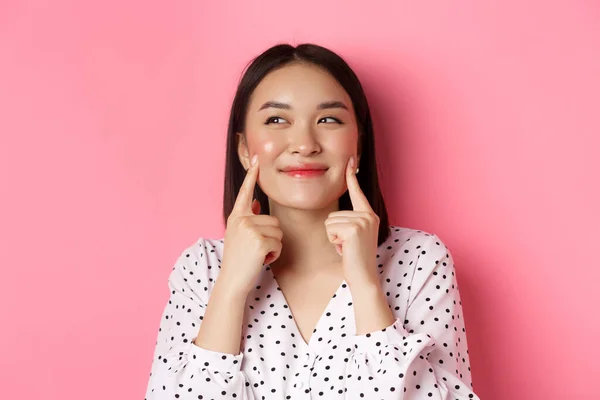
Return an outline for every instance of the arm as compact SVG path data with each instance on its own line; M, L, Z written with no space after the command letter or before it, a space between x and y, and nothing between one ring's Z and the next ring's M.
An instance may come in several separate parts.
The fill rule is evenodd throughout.
M354 339L354 351L349 367L347 399L378 398L387 400L446 399L458 400L479 399L472 391L466 344L466 333L462 319L462 309L452 256L447 248L436 235L432 235L417 260L411 285L405 324L398 317L389 326L389 306L381 301L381 294L375 291L362 290L357 297L359 303L355 309L357 326L357 334ZM370 300L372 305L371 311L365 306ZM374 330L370 333L360 334L370 328Z
M194 342L196 346L214 351L235 355L240 354L240 346L242 330L242 326L246 296L235 288L230 285L224 278L224 276L220 276L215 285L210 297L198 335Z
M168 280L168 284L171 294L161 319L145 400L178 399L182 400L204 398L235 398L243 400L254 400L250 387L246 387L246 379L240 367L243 355L239 353L239 336L236 354L218 351L220 349L230 349L235 346L230 339L223 342L211 340L211 331L220 326L218 321L207 330L207 344L211 349L198 346L194 341L202 325L207 305L210 282L208 265L213 264L216 268L217 260L209 258L209 253L206 249L207 241L199 240L195 245L183 252L177 260ZM223 304L222 295L218 295L217 308ZM233 333L222 336L232 336Z

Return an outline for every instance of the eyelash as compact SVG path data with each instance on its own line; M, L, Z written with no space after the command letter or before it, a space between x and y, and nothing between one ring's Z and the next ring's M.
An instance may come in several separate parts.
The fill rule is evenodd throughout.
M266 125L270 124L272 119L283 119L282 117L272 116L274 117L269 117L265 122L264 124ZM340 120L334 117L328 116L330 117L323 117L319 120L330 118L334 120L339 124L343 124Z

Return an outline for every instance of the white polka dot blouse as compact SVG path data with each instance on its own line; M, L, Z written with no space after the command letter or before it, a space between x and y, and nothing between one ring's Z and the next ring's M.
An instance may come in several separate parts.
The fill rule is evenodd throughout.
M199 239L178 257L168 279L170 296L161 318L145 399L149 400L248 399L345 399L349 400L368 399L401 400L434 399L480 399L473 391L465 325L453 258L449 250L437 235L404 227L390 226L391 234L378 248L377 261L381 285L396 320L393 324L381 330L361 335L356 334L351 292L345 281L338 288L320 318L307 344L303 338L286 301L269 266L265 265L254 288L247 297L240 354L221 353L202 348L193 343L198 333L212 289L219 274L223 248L223 239Z

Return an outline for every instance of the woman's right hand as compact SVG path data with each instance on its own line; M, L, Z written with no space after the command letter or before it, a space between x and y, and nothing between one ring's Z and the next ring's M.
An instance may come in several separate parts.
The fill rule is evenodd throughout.
M268 264L278 259L281 253L283 233L279 226L279 221L276 217L269 215L260 215L260 204L257 200L253 200L253 195L259 171L257 156L255 155L244 179L232 211L227 220L224 242L224 250L220 276L225 278L227 282L247 294L255 284L256 279L264 264Z

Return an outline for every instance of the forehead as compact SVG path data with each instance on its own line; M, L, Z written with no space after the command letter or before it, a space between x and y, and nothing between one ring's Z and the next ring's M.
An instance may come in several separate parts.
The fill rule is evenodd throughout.
M250 105L255 109L267 101L271 100L289 103L293 108L312 107L324 101L337 100L342 101L350 107L352 106L350 97L336 79L324 69L316 65L304 63L293 63L275 70L266 75L256 88L251 98Z

